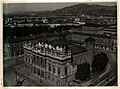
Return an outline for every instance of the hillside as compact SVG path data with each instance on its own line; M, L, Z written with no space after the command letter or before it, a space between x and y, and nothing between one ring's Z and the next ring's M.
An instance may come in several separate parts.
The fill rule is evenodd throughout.
M76 16L84 14L85 15L95 15L93 16L97 15L112 16L116 16L117 8L116 6L109 6L95 5L82 4L79 4L75 5L63 8L62 9L58 9L53 11L22 11L11 13L11 15L30 15L45 16L54 16L69 15L76 15L74 16L78 15Z
M115 16L116 14L116 8L117 10L116 6L109 6L95 5L81 4L77 4L79 5L75 5L68 7L67 7L53 11L55 15L56 14L61 14L62 15L66 14L71 15L78 15L82 14L89 15L111 15Z

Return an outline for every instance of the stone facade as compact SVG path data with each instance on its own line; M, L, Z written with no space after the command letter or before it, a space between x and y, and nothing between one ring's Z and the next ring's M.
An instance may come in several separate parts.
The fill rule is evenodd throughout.
M87 62L91 65L93 58L92 60L92 56L94 56L93 52L92 52L94 48L92 44L94 43L86 43L87 46L86 46L88 50L85 49L83 50L84 49L80 46L82 48L81 51L77 51L74 49L78 46L77 45L73 47L71 45L70 48L72 50L67 49L66 46L62 45L63 46L53 46L49 44L49 45L45 43L41 42L38 42L40 43L34 45L30 43L28 43L24 44L23 49L24 47L24 61L27 65L33 67L30 69L32 69L31 73L32 73L43 81L46 81L47 84L52 85L62 86L63 85L69 85L69 84L74 78L75 74L77 70L77 65L82 63ZM88 49L92 48L92 50L90 50Z

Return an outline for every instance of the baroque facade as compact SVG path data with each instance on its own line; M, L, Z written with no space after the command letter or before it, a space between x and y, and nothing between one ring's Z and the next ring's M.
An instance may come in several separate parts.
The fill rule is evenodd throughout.
M49 42L42 42L42 41L35 44L29 42L24 44L23 49L24 47L24 61L27 65L34 75L39 77L48 84L51 85L55 85L60 86L65 85L69 85L69 84L74 78L75 74L77 70L77 65L82 63L87 62L91 65L92 61L93 61L94 53L94 46L95 40L91 38L89 38L85 40L86 47L84 47L79 44L73 43L75 42L70 42L69 40L63 39L59 39Z

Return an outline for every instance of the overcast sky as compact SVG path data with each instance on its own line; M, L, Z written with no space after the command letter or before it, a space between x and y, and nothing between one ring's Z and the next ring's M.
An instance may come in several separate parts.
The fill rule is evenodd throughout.
M9 13L19 11L38 11L53 10L63 8L69 6L71 6L79 3L8 3L10 4L5 3L4 5L3 3L3 13ZM105 3L101 2L103 3L99 2L94 3L96 2L92 3L87 3L90 4L94 4L103 5L112 6L117 4L113 2L105 2L107 3L103 2Z

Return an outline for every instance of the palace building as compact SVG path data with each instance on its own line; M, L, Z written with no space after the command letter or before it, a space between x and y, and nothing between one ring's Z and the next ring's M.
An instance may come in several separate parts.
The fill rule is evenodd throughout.
M43 79L41 80L47 83L45 84L51 85L62 86L69 85L69 84L74 78L77 71L77 65L78 65L85 62L89 63L91 66L93 59L94 55L94 51L95 41L93 38L90 37L86 39L85 40L84 42L85 46L82 46L82 45L71 40L68 40L64 38L61 38L50 41L46 40L42 40L37 43L28 42L23 45L24 55L24 62L29 66L27 70L31 70L31 73L29 74L32 74L36 76L41 79Z

